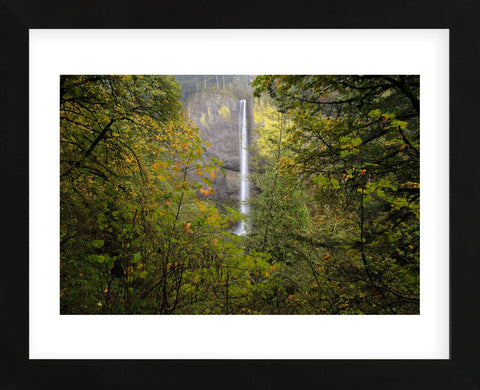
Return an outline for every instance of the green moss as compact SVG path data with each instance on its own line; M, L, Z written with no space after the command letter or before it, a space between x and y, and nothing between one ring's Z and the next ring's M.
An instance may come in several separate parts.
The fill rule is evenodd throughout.
M210 128L206 121L206 117L205 113L202 113L200 120L201 124L208 129L210 129Z
M226 121L229 121L231 117L231 112L229 108L230 107L225 106L221 105L223 106L219 109L219 112Z

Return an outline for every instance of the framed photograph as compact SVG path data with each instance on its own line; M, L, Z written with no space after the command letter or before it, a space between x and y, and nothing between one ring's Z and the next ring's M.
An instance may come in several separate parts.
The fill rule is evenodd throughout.
M25 388L40 382L55 388L75 375L75 388L90 384L127 386L155 384L158 373L165 385L211 383L201 372L222 371L214 384L227 386L238 371L251 370L244 386L258 388L302 382L381 388L476 388L480 382L474 369L475 321L460 320L473 309L475 265L468 253L473 227L464 213L474 191L464 170L475 144L464 132L476 82L467 77L469 52L460 37L477 28L472 20L476 8L456 8L458 25L416 15L417 25L356 28L329 29L322 26L272 26L164 25L151 29L135 29L133 25L95 24L62 26L47 19L37 23L33 5L5 7L5 25L12 37L7 43L16 77L5 80L11 92L9 126L21 136L12 140L10 180L22 188L8 215L23 213L30 229L9 242L12 275L7 291L19 321L11 325L4 372L7 388ZM322 147L308 148L312 138L302 138L289 148L319 159L332 148L338 148L338 160L308 178L325 192L287 193L286 212L270 227L277 216L251 199L280 202L278 187L292 185L286 178L289 167L312 167L294 155L266 153L279 128L298 137L312 137L305 131L314 121ZM332 203L328 195L340 187L349 190L352 214L331 212L344 239L350 241L361 221L360 241L350 247L322 244L322 249L300 251L301 242L289 243L281 228L302 237L300 210L309 211L310 243L327 237L328 209L313 210L308 195ZM155 210L156 222L139 223L140 203L131 210L119 209L115 199L147 193L144 176L152 174L152 197L172 191ZM137 149L137 130L154 126L156 134L172 135L169 150L188 134L189 140L180 145L192 159L183 166L177 146L170 162L167 149L157 158L149 147L166 145L149 138ZM199 133L171 118L158 119L179 108L159 106L170 102L175 94ZM274 155L283 162L282 182L275 178L275 196L268 200L268 169ZM388 175L371 162L394 149L397 157ZM212 243L222 230L225 237L236 237L246 251L234 251L230 244ZM293 271L287 260L302 252L310 269ZM193 267L186 259L219 259L211 253L223 253L223 262ZM273 110L289 116L267 126L267 99ZM335 109L310 110L295 100L298 96ZM118 230L125 251L119 254L107 247ZM219 131L235 122L235 142L226 135L216 144ZM118 109L125 124L110 123L106 115ZM151 237L157 235L171 239L163 251ZM219 214L206 210L212 198L221 205ZM163 269L170 284L149 277ZM374 148L367 145L374 131L380 132ZM232 215L228 227L213 220ZM208 160L194 156L196 142ZM290 180L306 180L297 169ZM111 189L107 176L119 178ZM342 133L324 140L329 131ZM231 152L222 153L233 141L235 145ZM269 234L254 236L260 227ZM160 254L150 255L149 244ZM177 379L186 368L191 374ZM93 95L93 105L83 97ZM211 103L221 95L226 101ZM463 169L455 173L452 162ZM147 234L147 224L157 233ZM4 139L13 139L8 129ZM131 226L125 222L134 213ZM359 253L358 262L349 259Z

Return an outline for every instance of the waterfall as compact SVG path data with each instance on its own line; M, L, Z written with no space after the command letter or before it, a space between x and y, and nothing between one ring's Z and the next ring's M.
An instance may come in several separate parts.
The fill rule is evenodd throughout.
M245 216L249 214L249 207L247 203L249 198L249 185L248 176L249 172L248 163L248 153L247 149L248 141L246 111L246 99L239 100L239 135L240 151L239 155L240 159L240 213ZM245 221L242 220L235 233L238 235L246 235Z

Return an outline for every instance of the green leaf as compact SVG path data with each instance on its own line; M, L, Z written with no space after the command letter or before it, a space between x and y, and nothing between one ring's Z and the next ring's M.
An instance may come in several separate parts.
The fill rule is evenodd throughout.
M142 257L140 253L137 253L133 254L133 261L134 263L138 263L141 259Z
M405 130L407 126L407 122L398 120L393 120L392 123L392 127L399 127L403 130Z
M102 248L104 245L104 240L95 240L91 242L92 246L96 248Z
M103 263L105 260L104 256L100 255L90 255L88 258L89 261L92 262Z
M357 137L353 139L352 140L351 142L353 146L358 146L362 143L362 139L359 137Z

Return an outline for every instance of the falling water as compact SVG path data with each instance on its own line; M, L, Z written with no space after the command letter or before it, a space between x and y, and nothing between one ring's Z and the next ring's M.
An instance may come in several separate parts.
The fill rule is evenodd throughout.
M241 180L240 189L240 213L245 216L249 214L249 207L247 203L249 198L248 163L248 153L247 149L248 139L246 123L246 99L239 100L239 126L240 148L240 176ZM245 222L242 220L236 232L237 235L245 235L246 231Z

